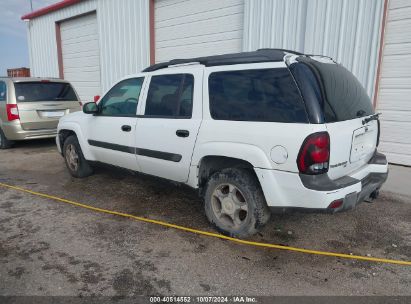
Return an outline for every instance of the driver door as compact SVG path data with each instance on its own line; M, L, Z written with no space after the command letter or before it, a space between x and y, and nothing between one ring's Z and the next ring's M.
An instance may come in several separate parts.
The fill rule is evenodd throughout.
M136 171L140 171L136 160L135 151L135 136L137 120L137 107L139 103L140 95L144 82L144 76L122 80L110 89L98 104L99 109L99 113L90 118L88 128L88 143L93 154L98 161Z

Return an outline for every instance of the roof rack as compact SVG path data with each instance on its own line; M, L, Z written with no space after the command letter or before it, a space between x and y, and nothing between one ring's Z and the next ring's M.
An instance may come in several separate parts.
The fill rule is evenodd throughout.
M245 52L228 54L211 56L201 57L186 59L176 59L165 62L152 65L143 70L143 72L150 72L166 68L170 66L175 65L197 62L206 66L231 65L236 64L254 63L265 62L278 62L283 61L284 56L288 53L299 55L304 55L304 54L294 51L282 49L261 49L251 52Z

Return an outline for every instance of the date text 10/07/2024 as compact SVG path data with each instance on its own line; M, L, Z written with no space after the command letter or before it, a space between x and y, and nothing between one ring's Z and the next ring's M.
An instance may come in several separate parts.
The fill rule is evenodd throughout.
M258 302L255 297L241 296L229 296L231 297L223 296L197 296L193 297L189 296L154 296L150 298L150 303L256 303Z

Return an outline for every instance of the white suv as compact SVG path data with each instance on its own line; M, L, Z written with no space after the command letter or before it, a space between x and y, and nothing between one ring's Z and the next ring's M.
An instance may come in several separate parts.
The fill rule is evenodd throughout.
M378 152L379 122L364 88L348 70L328 58L317 56L309 56L285 50L265 49L254 52L176 60L151 66L141 73L127 77L117 83L96 103L85 103L82 112L70 114L61 119L58 128L57 144L71 174L76 177L84 177L92 174L92 162L102 162L183 183L198 189L205 202L205 212L209 220L223 233L242 237L255 233L269 220L270 211L294 208L306 208L333 212L350 209L360 202L375 198L388 173L386 157Z

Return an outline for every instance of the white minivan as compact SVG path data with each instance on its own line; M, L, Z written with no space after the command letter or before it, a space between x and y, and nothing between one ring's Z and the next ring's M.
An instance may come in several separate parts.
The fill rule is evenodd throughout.
M93 162L101 162L186 184L198 190L204 201L206 215L219 231L229 235L242 237L255 233L268 221L271 212L299 208L333 212L351 209L364 200L369 201L377 197L380 188L387 178L388 168L386 157L377 151L380 130L378 116L374 111L369 97L357 79L346 69L329 58L275 49L265 49L252 52L176 60L151 66L142 72L122 79L106 92L99 101L85 104L82 112L65 116L59 121L57 143L71 174L77 178L91 175Z

